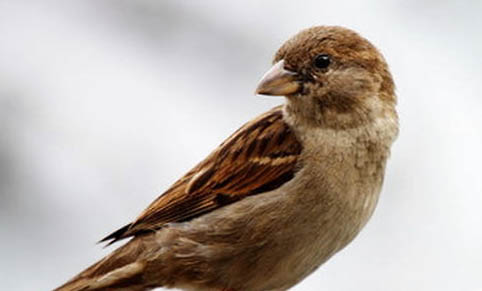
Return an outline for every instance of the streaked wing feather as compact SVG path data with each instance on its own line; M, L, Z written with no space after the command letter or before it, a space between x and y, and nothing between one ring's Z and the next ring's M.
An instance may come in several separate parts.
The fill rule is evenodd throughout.
M281 108L277 107L243 126L217 148L214 152L177 182L155 201L131 224L106 237L103 241L110 240L114 241L163 227L167 223L185 221L239 200L247 196L261 193L276 189L293 177L297 169L298 157L302 150L301 145L290 128L283 120Z

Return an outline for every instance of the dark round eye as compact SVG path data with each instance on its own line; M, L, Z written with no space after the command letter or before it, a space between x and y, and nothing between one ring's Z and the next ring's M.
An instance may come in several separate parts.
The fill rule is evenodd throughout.
M314 59L314 65L316 68L323 69L327 68L330 64L331 63L331 59L329 55L325 54L318 54Z

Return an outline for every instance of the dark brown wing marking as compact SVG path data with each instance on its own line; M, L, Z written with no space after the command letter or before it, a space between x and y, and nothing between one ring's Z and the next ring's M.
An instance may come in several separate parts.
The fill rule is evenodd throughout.
M216 150L157 199L132 223L109 235L101 241L117 240L149 231L158 229L171 222L182 222L193 218L239 200L247 196L261 193L276 189L288 181L294 176L299 155L303 148L290 128L283 120L281 108L277 107L243 126L224 142Z

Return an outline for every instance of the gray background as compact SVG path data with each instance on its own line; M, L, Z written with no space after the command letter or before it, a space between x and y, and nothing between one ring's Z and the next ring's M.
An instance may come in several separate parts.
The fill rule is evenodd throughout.
M97 240L133 219L152 200L245 121L284 101L280 98L259 97L252 95L257 82L268 68L273 54L283 41L301 29L318 24L337 24L356 29L381 49L390 65L398 87L401 134L393 149L381 199L373 219L353 243L293 290L393 290L482 291L482 179L480 175L482 136L481 94L482 68L481 1L166 1L128 0L50 1L0 0L0 290L50 290L113 249L94 245Z

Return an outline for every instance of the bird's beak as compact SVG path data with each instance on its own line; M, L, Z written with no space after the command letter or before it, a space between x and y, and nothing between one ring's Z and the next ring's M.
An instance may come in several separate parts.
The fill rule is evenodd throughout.
M292 94L298 92L301 87L300 83L296 79L297 73L284 69L284 59L278 62L263 76L258 85L255 92L256 94L276 96L284 96Z

